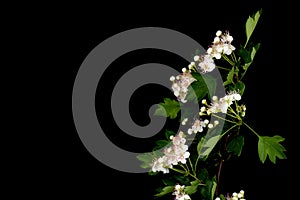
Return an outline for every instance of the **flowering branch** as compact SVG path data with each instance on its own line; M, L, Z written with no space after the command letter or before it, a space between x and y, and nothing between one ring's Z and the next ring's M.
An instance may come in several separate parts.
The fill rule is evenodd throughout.
M141 167L149 169L149 173L153 175L160 173L167 174L176 173L169 177L167 184L155 196L159 197L170 193L175 196L175 200L187 200L193 197L201 199L219 200L232 199L244 199L244 191L225 196L219 193L220 178L223 164L224 162L234 156L240 156L244 145L244 137L240 132L240 128L243 126L247 127L252 133L258 137L258 153L260 161L264 163L268 157L271 162L275 164L277 159L286 159L285 153L286 149L279 143L285 139L278 135L272 137L259 135L252 127L245 122L246 109L246 105L240 103L245 89L245 85L242 81L260 46L260 43L254 45L248 42L257 24L262 12L259 10L253 15L249 17L245 25L246 41L244 45L237 48L232 44L233 38L228 31L217 31L212 43L204 54L195 55L192 62L186 67L182 68L182 73L175 76L171 76L170 80L172 84L171 88L176 99L165 98L163 103L160 103L154 114L158 116L168 117L171 119L176 119L180 110L184 111L184 105L191 101L201 106L197 113L187 111L185 116L181 116L181 124L188 127L184 130L180 130L177 135L174 131L166 130L166 140L160 140L154 150L152 154L141 154L137 157L142 163ZM217 68L221 69L226 78L223 84L226 93L221 97L212 91L216 91L216 79L209 74ZM226 67L219 65L217 67L216 63L226 65ZM186 142L192 140L190 147ZM177 166L181 167L182 169L175 168Z

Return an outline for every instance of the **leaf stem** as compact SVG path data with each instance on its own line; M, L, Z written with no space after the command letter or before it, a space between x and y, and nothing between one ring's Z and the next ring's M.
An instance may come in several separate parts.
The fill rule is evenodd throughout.
M246 123L244 122L242 122L245 126L251 130L257 137L260 137L260 135Z
M189 172L184 171L173 167L174 168L170 168L170 169L179 173L186 174L194 178L200 182L199 185L206 185L202 183L201 182L195 175L194 175Z
M229 131L239 125L237 124L236 124L232 126L223 133L220 135L223 136L226 134L228 133L226 132L230 132Z

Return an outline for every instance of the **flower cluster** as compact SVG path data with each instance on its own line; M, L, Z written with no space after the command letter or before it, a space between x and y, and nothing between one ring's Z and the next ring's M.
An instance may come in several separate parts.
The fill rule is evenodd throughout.
M235 91L232 91L228 93L228 94L221 98L216 97L218 96L213 96L211 105L208 105L206 99L202 100L203 105L206 105L202 107L201 108L199 115L201 116L206 114L209 115L213 113L219 113L219 112L223 113L227 113L227 111L230 105L232 105L234 101L238 101L241 100L241 95L239 94ZM245 107L244 105L243 107Z
M224 54L229 55L236 49L231 43L233 41L233 37L230 35L228 31L227 30L224 34L222 31L218 30L216 33L216 36L212 44L207 50L208 55L217 59L220 59L223 53Z
M187 101L185 98L187 94L188 90L188 88L192 82L194 82L196 79L191 75L189 71L183 70L184 71L183 73L176 76L177 77L172 76L170 77L170 81L172 81L172 89L174 92L174 94L178 99L180 101L183 103L186 103Z
M179 163L185 164L186 163L186 159L188 158L190 154L187 150L188 150L188 146L185 143L186 141L184 133L181 131L180 133L175 136L170 136L171 142L172 140L172 146L168 147L163 150L164 155L154 160L151 165L152 165L152 170L153 172L157 172L161 171L164 173L169 173L169 168L171 168Z
M189 200L191 199L189 195L184 192L185 187L184 185L176 184L174 188L174 192L171 194L175 195L175 200Z
M209 54L205 54L201 55L198 55L194 56L194 61L189 64L188 66L189 70L195 69L195 68L202 74L204 74L210 72L214 70L216 66L212 56ZM183 69L185 69L184 67Z
M182 70L183 73L176 76L171 76L169 81L172 81L172 89L175 95L181 103L186 103L187 101L185 98L188 92L188 88L192 82L197 80L192 76L191 72L194 70L198 70L202 74L210 72L214 70L216 66L213 58L220 59L223 54L230 55L236 48L231 44L233 37L229 35L228 31L223 34L220 30L216 32L216 36L214 39L213 43L207 50L206 54L196 55L194 57L194 61L188 65L188 69L184 67Z
M231 196L228 195L226 198L226 200L246 200L244 196L244 192L245 194L244 190L240 190L240 191L239 193L233 192ZM218 197L214 200L222 200L220 199L222 198Z

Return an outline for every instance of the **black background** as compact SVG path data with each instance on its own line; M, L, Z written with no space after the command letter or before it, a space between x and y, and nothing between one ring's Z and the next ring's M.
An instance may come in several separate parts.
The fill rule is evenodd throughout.
M31 158L18 172L19 178L13 179L20 181L14 185L23 188L22 194L34 197L48 197L72 199L104 199L106 195L110 199L152 199L156 188L162 184L157 177L144 174L134 174L117 171L96 160L85 148L77 134L72 115L72 90L77 71L83 61L90 51L104 40L120 32L134 28L151 26L168 28L184 33L197 41L204 47L210 44L216 31L228 29L234 38L233 43L245 42L244 25L249 15L262 8L263 12L252 39L261 43L261 47L245 78L246 88L243 98L247 106L247 116L251 125L262 135L271 135L279 134L287 139L283 143L287 150L288 160L277 160L276 166L267 160L263 165L259 160L257 153L257 138L250 133L246 138L245 148L239 160L234 160L230 163L225 163L221 189L225 192L237 191L241 188L245 190L247 199L287 199L293 192L293 181L297 174L292 169L293 152L295 149L293 145L296 121L293 115L297 107L296 91L296 62L297 52L289 52L297 36L292 35L292 28L289 24L295 21L291 7L269 1L258 3L251 1L238 1L234 2L216 1L210 3L199 1L195 2L171 2L166 5L152 2L143 2L131 4L97 5L44 5L17 20L22 26L23 33L20 37L26 41L25 48L30 46L34 51L34 58L39 67L33 70L38 80L32 84L39 97L34 100L42 104L38 106L37 119L46 114L42 121L37 139L27 158ZM125 149L137 151L149 150L154 142L149 139L139 140L132 138L121 132L111 118L109 107L102 108L101 104L109 104L109 96L114 82L121 73L139 64L150 62L158 62L181 68L186 63L174 55L158 51L146 50L131 53L110 67L112 77L104 77L104 84L99 86L96 96L96 105L103 125L114 134L110 139L117 145ZM167 92L156 87L144 86L132 96L131 113L134 120L142 125L147 123L148 106L160 102ZM113 69L120 63L125 68L117 71Z

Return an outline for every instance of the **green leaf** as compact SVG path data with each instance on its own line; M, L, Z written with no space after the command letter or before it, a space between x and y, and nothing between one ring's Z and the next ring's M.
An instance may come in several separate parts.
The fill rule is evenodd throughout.
M211 200L214 200L214 196L216 189L217 185L215 176L212 181L211 195Z
M226 197L222 194L220 194L219 198L222 200L226 200L228 198L224 198Z
M169 130L165 130L165 136L167 140L169 140L171 135L173 135L173 136L177 134L173 131Z
M239 82L236 82L234 86L234 90L237 91L242 97L242 93L243 95L245 88L245 84L241 81L237 81Z
M166 140L158 140L155 142L156 144L155 148L153 148L153 151L164 148L165 147L170 144L170 141Z
M247 21L246 22L245 29L246 27L246 35L247 39L246 40L246 44L247 44L255 28L262 13L262 9L261 9L258 11L253 15L248 17Z
M151 168L151 167L150 163L151 164L153 159L155 158L154 154L150 153L145 153L137 155L137 159L142 162L140 166L140 167L145 169L150 168Z
M203 187L201 187L200 192L203 197L203 199L213 199L214 193L215 195L216 185L216 180L215 176L211 179L207 179L205 182L205 186Z
M216 135L218 136L214 136L208 139L207 142L205 142L201 149L200 153L202 157L207 157L209 154L213 149L218 142L220 138L220 135ZM203 150L204 148L204 152Z
M226 81L224 81L223 85L225 86L229 84L234 83L233 79L234 75L236 72L234 68L234 66L229 72L227 75Z
M205 97L208 92L208 90L205 82L201 75L198 73L192 73L193 77L197 80L192 83L191 84L188 88L188 92L186 98L186 100L190 101L194 100L195 104L196 103L200 100Z
M215 95L216 90L217 86L217 79L214 77L208 74L206 74L202 75L202 76L204 80L208 91L207 92L210 98Z
M200 141L198 142L197 147L198 156L200 156L201 151L202 147L203 144L205 140L204 137L201 137Z
M177 175L173 175L173 177L177 182L182 184L183 185L188 185L190 182L190 177L182 174L175 174Z
M228 85L228 91L236 91L242 96L244 92L245 88L245 86L244 81L243 83L240 79L239 81L233 84Z
M178 113L180 110L180 105L178 101L170 99L171 98L164 98L164 103L159 103L158 106L153 114L157 116L170 117L170 119L172 119L176 118Z
M162 183L163 181L164 185L170 186L171 185L175 185L176 183L176 181L172 180L169 178L162 178Z
M240 52L241 55L244 60L245 64L242 66L244 70L247 70L253 61L254 57L255 57L256 53L260 47L260 43L257 44L251 48L251 51L248 51L244 49L241 49Z
M284 152L287 150L279 143L285 140L286 139L278 135L276 135L272 137L266 136L259 136L258 148L258 152L259 156L261 162L264 163L267 157L268 156L271 162L275 164L276 162L276 157L278 157L280 159L286 159L286 156Z
M151 152L143 153L137 155L136 157L141 163L140 167L145 169L149 168L150 170L152 167L151 165L154 159L158 159L157 158L162 156L163 154L163 152L161 151L155 151Z
M159 197L163 196L170 193L174 191L174 186L165 186L167 187L163 187L160 192L154 195L154 196Z
M198 175L199 179L201 180L205 180L209 177L209 173L207 169L206 168L202 168Z
M242 46L241 45L238 51L238 55L243 59L243 63L251 63L252 59L251 58L251 54L250 50L247 49Z
M244 145L244 137L241 135L239 135L235 137L228 143L227 148L227 149L229 152L233 152L235 155L240 156L242 151L242 149Z
M198 180L194 180L196 181L192 181L190 186L186 186L184 190L186 194L192 194L198 191L197 190L197 189L199 185L200 181Z
M250 54L251 57L252 62L254 58L256 54L256 53L260 47L260 43L257 43L256 45L252 47L251 56Z

